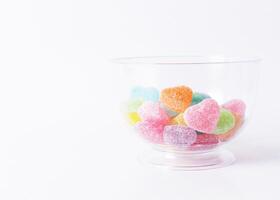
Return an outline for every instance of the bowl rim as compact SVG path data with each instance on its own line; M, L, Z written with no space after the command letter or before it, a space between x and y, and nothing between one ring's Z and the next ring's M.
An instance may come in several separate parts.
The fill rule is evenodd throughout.
M195 55L187 55L183 56L152 56L126 57L122 57L111 59L112 62L119 64L170 64L174 65L181 64L187 65L206 64L220 64L241 63L257 63L262 61L261 57L255 56L233 56L215 55L209 56Z

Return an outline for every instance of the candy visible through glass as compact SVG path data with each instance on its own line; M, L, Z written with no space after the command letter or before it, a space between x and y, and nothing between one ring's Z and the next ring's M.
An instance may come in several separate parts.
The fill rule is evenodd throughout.
M217 101L208 94L195 91L187 86L180 86L165 88L160 91L157 88L136 86L132 89L130 97L127 104L126 114L130 123L141 136L152 143L158 144L169 145L180 148L184 148L192 151L199 150L205 150L213 148L219 144L229 140L236 134L243 123L246 107L244 102L239 99L234 99L223 104L219 105Z

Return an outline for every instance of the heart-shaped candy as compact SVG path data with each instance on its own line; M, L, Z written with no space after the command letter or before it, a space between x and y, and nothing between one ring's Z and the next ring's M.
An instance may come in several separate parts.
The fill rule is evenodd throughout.
M138 87L134 87L131 91L131 95L130 93L131 99L136 100L134 99L145 101L151 101L155 102L159 100L159 92L156 88L150 87L144 87L136 86Z
M242 126L244 122L244 118L241 117L237 115L235 115L235 124L234 128L233 128L227 132L223 134L217 135L218 136L220 141L224 142L229 140L233 138Z
M226 111L228 110L222 108L220 111L220 114L216 129L214 131L215 134L221 134L225 133L230 130L235 126L235 118L233 114L229 111Z
M193 93L191 105L194 105L199 103L205 99L208 98L212 98L208 95L203 93L194 92L196 93Z
M187 123L189 127L201 132L211 133L215 130L217 123L219 119L220 111L218 103L215 100L208 98L199 103L188 108L184 113L184 119L186 123Z
M180 87L167 88L161 91L160 101L169 109L178 113L183 112L185 111L187 107L191 104L192 98L192 91L189 87L183 86L178 86Z
M153 143L162 143L163 141L163 136L164 124L163 124L159 122L152 121L146 120L147 121L142 121L136 124L135 127L136 131L145 139Z
M232 99L234 100L229 101L222 105L222 107L230 111L236 115L242 117L243 117L245 113L246 107L245 103L241 100L237 99Z
M138 112L139 115L142 120L145 120L159 122L166 124L168 123L170 119L169 117L163 108L161 108L160 103L156 102L146 101L139 107Z

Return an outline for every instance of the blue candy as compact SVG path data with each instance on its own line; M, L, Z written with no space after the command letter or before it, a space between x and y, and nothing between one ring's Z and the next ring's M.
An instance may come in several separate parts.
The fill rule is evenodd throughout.
M151 101L155 102L159 101L159 92L156 88L150 87L134 87L131 91L131 99L137 99L145 101Z

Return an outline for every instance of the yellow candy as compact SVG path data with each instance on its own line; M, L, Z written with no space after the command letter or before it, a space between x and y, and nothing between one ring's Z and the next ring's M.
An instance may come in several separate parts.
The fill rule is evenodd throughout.
M174 125L183 125L187 126L187 125L183 117L183 113L181 113L175 117L171 120L171 124Z
M141 119L137 112L131 112L133 113L128 113L128 118L131 125L135 125L137 123L141 121Z

